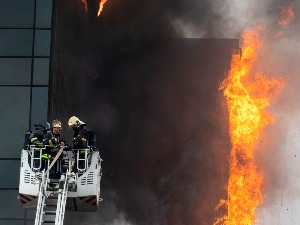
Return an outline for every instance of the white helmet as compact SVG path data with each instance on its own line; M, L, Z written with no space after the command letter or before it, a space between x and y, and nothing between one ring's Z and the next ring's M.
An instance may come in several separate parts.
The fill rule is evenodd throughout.
M62 126L60 121L56 119L52 121L52 127L55 128L61 128Z
M79 118L75 116L73 116L69 119L68 123L69 127L78 127L82 125L86 125L83 121L79 120Z

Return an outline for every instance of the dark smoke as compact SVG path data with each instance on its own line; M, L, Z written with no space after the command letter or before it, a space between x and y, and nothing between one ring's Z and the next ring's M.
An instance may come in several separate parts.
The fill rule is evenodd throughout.
M84 224L177 225L212 224L218 213L213 209L226 192L224 188L227 178L229 144L226 107L222 93L218 88L228 71L232 50L238 48L238 40L228 39L184 39L181 30L174 26L180 19L185 23L193 22L207 32L205 36L212 36L219 31L214 23L221 23L222 17L214 10L211 1L202 1L201 4L195 1L131 1L108 0L100 17L96 17L95 1L88 1L90 10L86 13L83 4L79 1L55 1L55 10L53 40L52 74L49 113L50 119L58 118L64 122L64 133L67 139L71 141L71 131L67 129L67 119L74 114L96 130L98 146L103 160L103 176L101 193L103 200L97 213L67 213L64 224Z

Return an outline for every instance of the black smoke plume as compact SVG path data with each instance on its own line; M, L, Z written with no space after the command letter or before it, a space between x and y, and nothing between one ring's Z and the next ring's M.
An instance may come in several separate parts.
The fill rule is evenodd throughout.
M227 191L223 188L227 183L228 154L230 147L228 134L226 105L222 93L218 88L229 68L231 52L238 47L238 39L211 39L183 38L182 31L175 26L179 20L188 23L192 21L206 31L206 36L212 36L218 32L214 24L223 19L213 9L212 1L201 1L201 4L195 1L156 1L132 0L128 1L108 0L100 17L96 17L97 5L95 1L88 1L87 13L81 1L59 0L54 5L52 53L49 107L49 119L57 118L63 121L63 133L70 142L72 133L67 127L67 119L75 114L97 132L97 143L103 160L103 177L100 196L104 199L97 213L66 213L65 224L100 224L177 225L212 224L217 214L214 208Z

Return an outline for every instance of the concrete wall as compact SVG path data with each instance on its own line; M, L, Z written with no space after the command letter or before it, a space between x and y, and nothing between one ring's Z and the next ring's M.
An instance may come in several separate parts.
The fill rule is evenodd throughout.
M0 225L9 225L34 224L34 212L23 210L20 202L17 198L18 194L20 153L24 140L24 134L29 129L34 129L33 124L42 120L46 120L48 112L48 93L51 44L52 6L54 1L50 0L1 0L0 16L0 103L1 107L0 112L1 142L0 155Z

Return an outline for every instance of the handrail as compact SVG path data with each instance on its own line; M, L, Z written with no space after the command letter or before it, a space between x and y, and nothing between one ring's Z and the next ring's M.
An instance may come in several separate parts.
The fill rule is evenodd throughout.
M31 153L31 169L36 170L40 170L41 168L41 161L42 163L41 159L43 150L47 149L44 147L45 148L40 147L30 146L30 150L29 150ZM39 157L34 157L36 156L35 152L38 152ZM40 162L37 164L40 166L36 167L35 168L36 162Z
M76 168L78 172L83 173L87 170L88 166L88 152L91 150L88 148L84 148L86 149L79 149L77 150L77 154L76 158L77 162L76 164L77 168ZM82 151L84 151L84 158L80 158L83 154L79 153ZM84 168L79 168L82 164L79 162L83 162L83 167Z
M31 157L31 162L30 166L32 170L37 171L41 169L42 163L42 155L44 151L45 153L46 148L59 148L56 146L46 145L40 146L30 145L30 147L28 151ZM37 164L40 166L36 167L35 168L36 162L40 162ZM34 153L38 152L38 156L37 158L36 156L37 154Z
M70 175L69 174L69 170L67 170L66 173L66 178L63 174L59 183L59 188L58 195L57 208L56 212L55 225L63 225L64 216L67 197L68 188L67 181Z
M41 225L43 217L43 211L45 202L46 194L47 181L48 181L44 171L42 172L41 183L39 188L39 192L38 199L37 208L35 220L35 225Z
M75 165L75 169L81 174L83 174L88 169L89 165L89 154L95 150L93 149L97 149L98 148L88 146L88 148L78 149L71 149L67 151L70 151L75 152L76 158ZM41 169L43 165L42 155L43 153L48 147L53 148L58 148L58 146L42 145L44 146L37 147L33 145L30 145L30 150L28 150L28 152L31 156L31 164L30 166L32 170L36 172L41 170ZM59 158L60 155L62 154L63 150L66 146L60 146L58 151L54 159L50 161L48 160L46 168L47 170L45 173L46 176L49 176L49 172L51 168L56 162ZM39 151L38 157L35 157L37 151L38 153ZM38 167L34 167L38 162ZM83 152L85 153L80 153Z

